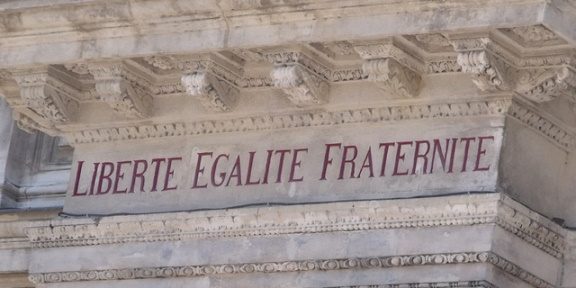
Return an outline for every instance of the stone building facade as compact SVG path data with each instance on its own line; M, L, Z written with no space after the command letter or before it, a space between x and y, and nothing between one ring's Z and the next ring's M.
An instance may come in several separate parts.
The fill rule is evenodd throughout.
M0 287L66 288L71 287L384 287L389 288L476 287L523 288L576 287L576 59L576 2L572 0L454 0L434 1L356 0L49 0L0 0L0 179Z

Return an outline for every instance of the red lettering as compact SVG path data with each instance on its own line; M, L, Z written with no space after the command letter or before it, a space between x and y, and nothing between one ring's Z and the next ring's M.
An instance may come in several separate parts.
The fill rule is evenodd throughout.
M385 175L385 171L389 149L390 146L394 146L396 144L393 142L389 142L385 143L380 143L379 148L385 147L384 148L383 158L381 166L380 177L386 176Z
M167 163L166 174L164 180L164 185L162 191L175 190L177 189L177 185L175 186L169 187L169 182L171 178L172 178L174 174L174 170L172 167L172 162L175 161L181 161L183 157L173 157L167 159Z
M218 164L221 158L226 158L227 161L229 158L229 154L219 154L215 159L212 166L211 173L211 182L213 186L218 187L222 185L224 183L226 175L226 172L222 172L218 175L220 175L220 182L216 182L216 181L215 177Z
M402 142L398 142L398 147L396 153L394 169L392 176L403 175L408 175L409 171L408 169L404 172L399 172L398 170L400 162L400 160L404 161L405 157L405 153L401 152L403 146L407 145L411 146L413 142L411 141L406 141Z
M111 190L112 186L112 181L111 177L114 172L114 164L111 162L103 162L101 167L99 179L98 186L96 193L98 195L106 194ZM104 191L102 188L105 180L106 182L106 188Z
M336 147L340 148L341 147L341 143L333 143L331 144L325 144L326 149L325 150L325 155L324 159L322 172L320 180L326 180L326 177L328 165L331 165L333 161L331 157L330 156L330 152L332 147Z
M455 159L455 155L457 143L458 138L452 138L452 146L450 159L450 163L448 173L452 173L453 171L454 163Z
M436 156L438 154L440 159L443 171L445 172L447 156L450 139L447 138L446 140L444 153L442 150L441 144L439 139L434 139L433 142L432 156L430 169L429 173L432 174L434 169Z
M343 179L344 173L346 168L346 164L350 164L351 167L350 172L350 178L355 178L354 174L355 170L355 162L354 162L357 156L358 152L358 150L356 146L344 146L343 154L342 155L342 159L340 167L340 171L338 179ZM348 150L352 149L353 155L351 159L348 159Z
M423 159L423 165L422 170L423 174L427 174L428 160L428 154L430 149L430 145L428 141L426 140L418 140L420 141L416 141L416 146L414 156L412 169L412 173L410 174L414 175L416 172L418 161L418 159ZM426 150L423 154L419 153L421 152L420 148L421 144L426 144Z
M265 172L263 178L262 184L267 184L268 182L268 177L270 168L271 160L274 150L267 150L267 158L265 168Z
M254 156L256 152L254 151L250 152L249 153L249 159L247 175L245 183L247 185L253 185L260 184L260 179L259 179L256 181L252 181L251 179L253 166Z
M122 165L129 164L132 162L130 161L121 161L116 163L116 170L114 183L114 187L112 193L115 194L122 193L126 193L127 191L127 189L122 190L118 190L118 188L120 180L124 178L124 173L122 170Z
M360 178L365 168L367 168L369 172L369 176L370 178L374 177L373 166L372 155L371 151L371 147L369 147L368 151L364 159L363 163L359 172L357 178Z
M200 175L204 173L204 168L202 165L202 158L205 156L211 156L214 154L211 152L201 152L197 154L198 158L194 175L194 179L192 189L199 188L207 188L207 184L201 185L203 184L199 184L199 181Z
M134 193L135 184L137 178L140 179L140 192L144 192L144 188L145 182L144 174L148 168L148 164L146 160L135 160L134 162L134 166L132 174L131 183L129 191L129 193ZM139 172L140 163L141 165L142 163L144 168L143 170Z
M228 180L226 184L226 186L229 186L230 182L233 177L237 178L236 183L237 181L236 186L240 186L242 185L241 172L241 168L240 155L238 155L235 162L231 172L230 172Z
M479 141L477 154L474 171L487 171L490 169L490 165L489 165L486 167L480 167L480 160L481 156L486 154L486 149L482 149L483 141L488 139L494 141L494 136L482 136L484 137L479 137Z
M278 150L274 153L276 154L280 154L277 177L276 179L276 183L280 183L282 180L282 175L284 163L285 154L288 153L290 153L291 150L287 149L289 150Z
M92 178L91 183L90 190L88 194L88 195L92 195L94 194L94 190L97 177L97 174L98 168L100 164L99 162L93 164L94 166Z
M461 138L460 142L465 142L465 146L463 158L463 162L461 172L465 172L467 167L468 158L470 142L475 140L475 137L470 137L466 138Z
M88 192L86 190L84 193L80 193L78 192L80 179L81 178L82 168L84 161L78 161L77 169L76 173L76 177L72 196L83 196L87 195Z
M301 166L301 162L298 158L299 153L304 152L308 152L308 148L303 148L299 149L294 149L294 152L291 165L289 181L287 182L299 182L303 181L303 176L299 177L301 178L296 178L295 176L296 172L296 168Z
M166 159L164 158L156 158L151 161L155 166L153 181L152 187L150 191L152 192L156 192L157 191L157 187L159 175L159 172L161 163L166 161Z

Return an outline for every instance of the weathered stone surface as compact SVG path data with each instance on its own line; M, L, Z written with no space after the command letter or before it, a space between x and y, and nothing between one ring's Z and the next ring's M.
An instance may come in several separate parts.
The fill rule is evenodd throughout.
M168 1L25 0L0 2L0 96L6 100L0 143L0 287L308 287L327 288L576 287L574 272L575 178L576 112L575 4L567 0L455 1L234 1L230 0Z

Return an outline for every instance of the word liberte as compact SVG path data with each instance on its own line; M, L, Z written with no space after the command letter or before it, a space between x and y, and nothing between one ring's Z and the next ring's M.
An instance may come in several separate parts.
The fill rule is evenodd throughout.
M73 191L71 196L105 195L142 192L171 191L181 189L182 183L190 183L186 188L199 189L251 185L263 185L274 183L306 181L306 178L311 177L318 181L352 179L370 177L395 177L419 174L476 172L490 170L490 165L485 158L488 151L487 147L494 144L494 136L479 136L441 139L390 142L364 146L335 143L324 144L322 148L323 157L313 157L311 149L304 147L292 149L276 149L261 151L250 151L236 154L207 151L194 153L191 158L191 165L182 165L183 157L171 157L117 161L113 162L96 162L89 166L83 161L77 161ZM312 165L305 170L306 159L322 159L320 165ZM186 177L174 177L179 173L185 172ZM187 176L192 176L191 181L185 181Z

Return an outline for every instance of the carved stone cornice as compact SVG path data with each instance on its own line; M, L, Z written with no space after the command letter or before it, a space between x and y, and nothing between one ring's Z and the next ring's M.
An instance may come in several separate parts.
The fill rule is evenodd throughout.
M182 75L181 82L185 89L188 95L198 99L204 108L209 111L216 112L228 112L232 110L237 101L238 93L237 89L225 81L218 78L212 74L204 71Z
M552 116L548 115L529 104L524 101L514 100L508 112L508 116L520 122L524 125L540 134L560 148L568 152L576 148L576 132L568 128Z
M383 269L399 267L446 265L489 264L505 273L515 277L534 287L543 288L554 288L553 284L549 283L506 259L492 252L464 252L460 253L426 254L371 257L328 259L315 259L274 262L226 264L215 264L180 266L134 268L99 270L40 273L30 274L29 279L33 284L58 283L92 281L143 279L175 277L203 277L215 275L225 275L263 273L275 273L346 270Z
M312 106L322 104L328 101L327 96L329 89L329 80L331 77L331 70L325 65L313 59L314 57L307 51L300 49L283 49L277 50L273 49L262 52L262 55L266 60L274 65L274 67L270 74L273 87L281 89L292 103L299 107Z
M539 103L551 101L559 97L565 97L572 101L576 101L576 73L572 68L566 67L561 67L557 68L525 69L520 72L518 87L516 91L520 94L533 101Z
M87 68L88 72L94 76L96 92L100 100L106 103L118 114L126 118L137 119L149 117L152 113L152 100L149 91L150 83L136 72L133 67L123 62L113 62L111 63L90 63Z
M44 67L36 69L11 71L11 75L18 85L20 89L20 96L25 107L33 111L44 120L54 125L68 122L73 119L79 104L73 98L71 94L76 90L54 77L53 67Z
M499 288L487 281L480 281L474 280L472 281L463 281L441 282L430 282L426 283L416 282L412 283L390 284L376 284L364 285L344 286L340 286L322 287L325 288L477 288Z
M58 136L58 131L54 128L52 124L48 123L43 123L32 118L25 114L20 112L14 111L13 114L13 119L18 127L22 130L28 133L35 133L41 131L46 134L52 136Z
M402 49L391 40L383 43L372 43L357 45L354 47L361 57L365 60L362 67L363 71L369 81L376 83L378 87L392 94L407 98L415 97L419 94L421 79L420 72L424 70L424 64L420 61Z
M392 58L385 59L375 59L366 61L363 66L364 73L368 75L368 80L375 82L377 86L386 91L405 98L411 98L418 95L420 88L421 77L415 72L407 68Z
M327 82L319 76L312 73L301 66L296 64L292 64L290 65L282 65L274 68L271 74L272 82L275 88L282 89L292 103L299 107L318 105L325 103L329 87Z
M560 228L545 219L532 214L528 209L507 198L496 194L469 198L450 198L450 205L441 199L430 199L427 203L405 200L363 202L351 204L322 204L308 205L296 210L283 207L262 211L244 209L239 215L235 210L223 213L177 213L172 216L151 216L114 217L101 219L98 224L89 221L66 220L54 221L48 226L27 228L26 232L33 247L42 248L94 245L134 242L174 241L196 239L261 236L307 233L317 233L429 227L460 225L495 224L542 250L555 257L561 258L565 248L564 237ZM331 217L335 213L339 215L337 222Z
M301 111L286 115L264 115L245 117L223 120L210 120L191 122L161 123L149 125L142 125L92 129L68 133L64 135L70 143L77 144L165 137L193 135L202 135L248 131L261 131L318 126L344 125L354 123L382 123L405 120L439 119L486 115L491 116L504 115L512 101L509 98L492 98L464 101L456 101L445 103L393 104L371 108L349 109L334 111Z
M514 89L514 68L502 58L502 56L494 52L494 46L498 46L494 41L487 36L476 37L457 39L451 39L451 43L458 54L457 59L458 64L462 67L462 71L466 73L474 74L473 81L480 90L485 91L508 91Z

